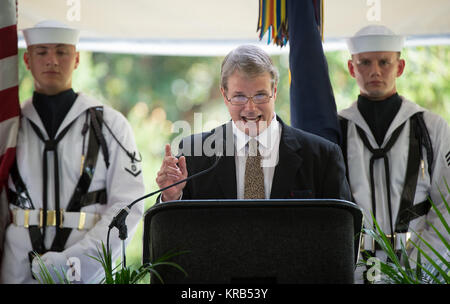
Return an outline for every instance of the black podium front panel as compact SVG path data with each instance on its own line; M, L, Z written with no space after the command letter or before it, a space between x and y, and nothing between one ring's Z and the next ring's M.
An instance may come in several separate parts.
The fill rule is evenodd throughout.
M336 200L222 200L218 201L207 200L203 201L178 201L159 204L149 209L145 214L143 263L153 261L168 252L187 252L171 259L188 272L187 278L181 271L169 266L158 268L165 283L352 283L362 221L362 214L359 208L351 202ZM159 279L152 277L152 283L157 283Z

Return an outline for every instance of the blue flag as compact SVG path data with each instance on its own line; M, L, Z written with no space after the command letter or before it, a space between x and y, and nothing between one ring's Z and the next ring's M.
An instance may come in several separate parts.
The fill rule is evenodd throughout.
M289 43L290 47L289 60L291 77L290 94L291 126L319 135L338 144L340 143L340 128L338 123L336 105L328 72L328 68L322 45L320 32L318 28L317 11L315 5L319 5L320 1L308 0L297 1L293 0L287 0L287 8Z

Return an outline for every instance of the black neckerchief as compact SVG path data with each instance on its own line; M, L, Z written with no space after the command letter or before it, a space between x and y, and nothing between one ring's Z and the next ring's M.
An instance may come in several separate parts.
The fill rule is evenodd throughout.
M398 112L401 106L402 101L399 95L396 93L386 99L380 101L376 101L370 100L363 96L359 95L357 102L358 109L367 123L379 146L381 146L385 137L387 131L394 118Z
M46 131L49 138L54 138L59 127L75 101L78 95L72 89L68 89L55 95L45 95L40 93L34 92L33 97L33 104L41 119Z

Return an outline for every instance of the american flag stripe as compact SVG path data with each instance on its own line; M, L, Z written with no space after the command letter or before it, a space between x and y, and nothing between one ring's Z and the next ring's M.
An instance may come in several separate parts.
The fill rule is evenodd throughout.
M19 118L20 117L16 116L9 119L5 120L0 123L0 134L4 134L15 133L17 134L19 123ZM0 141L0 151L7 151L8 149L15 148L16 144L16 136L7 136Z
M1 58L0 61L0 91L1 91L17 86L18 82L18 57L19 56L15 55L14 56L10 56L5 58Z
M3 28L9 26L18 24L17 23L17 12L16 5L17 1L15 0L3 0L1 1L0 2L0 28Z
M19 124L20 109L18 95L18 60L17 56L18 52L17 41L17 19L16 0L2 0L0 3L0 194L6 184L9 170L15 158L16 143Z
M0 29L0 41L4 42L5 41L17 41L17 26L15 25L11 25ZM0 58L3 58L15 55L17 54L17 44L9 43L2 43L0 47Z
M3 108L0 112L0 122L1 122L10 118L19 116L20 112L18 97L18 86L14 86L7 89L1 90L0 93L0 100Z
M16 148L15 147L11 147L11 148L6 149L5 153L0 158L0 180L2 180L5 185L7 181L10 168L15 159ZM3 191L4 190L0 191L3 192Z
M7 185L9 170L15 159L16 151L16 144L19 124L20 108L18 96L18 65L17 56L18 52L17 35L17 0L0 0L0 262L2 257L5 231L6 227L10 220L10 217L5 190Z

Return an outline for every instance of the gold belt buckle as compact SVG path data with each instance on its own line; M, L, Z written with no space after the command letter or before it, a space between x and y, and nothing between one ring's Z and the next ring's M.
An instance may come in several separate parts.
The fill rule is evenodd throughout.
M64 209L60 209L60 223L59 227L62 228L63 228L64 218Z
M47 215L46 226L56 226L56 210L47 210ZM39 214L39 226L40 228L43 227L44 223L43 222L43 216L44 212L43 209L40 209ZM64 209L60 209L60 228L64 227L63 226L64 213L63 215L63 213Z
M410 242L411 236L411 232L406 232L405 243L406 243L405 246L406 249L410 249L411 247L411 240Z
M29 214L30 210L29 209L25 209L27 210L24 210L24 227L27 228L29 227Z
M395 248L399 247L397 245L397 233L392 234L394 235L386 234L386 236L393 248L391 249L396 250L398 250Z
M85 225L86 217L86 213L84 212L80 212L79 215L78 231L79 230L83 230Z
M47 219L46 226L56 226L56 211L54 210L47 210Z
M39 228L43 227L43 210L42 207L39 211Z
M364 251L368 250L369 251L375 251L376 249L375 244L376 246L376 242L374 238L365 234L362 234L360 245L360 251ZM366 236L370 238L371 240L371 245L372 245L371 249L365 249L365 240Z

